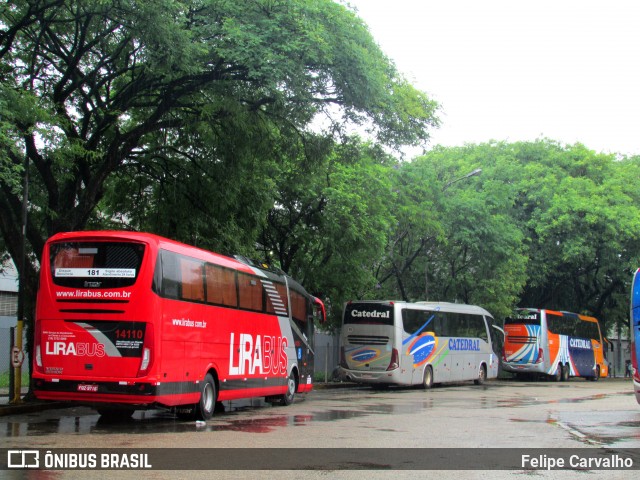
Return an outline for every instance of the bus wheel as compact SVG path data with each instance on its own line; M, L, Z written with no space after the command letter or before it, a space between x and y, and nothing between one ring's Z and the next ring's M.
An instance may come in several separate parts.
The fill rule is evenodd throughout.
M431 366L427 366L424 371L423 381L422 385L423 389L428 390L426 389L431 389L433 385L433 374Z
M597 366L595 372L595 376L591 380L595 382L598 381L600 377L600 366Z
M562 370L562 376L561 380L564 381L569 381L570 379L570 366L567 362L567 364L565 364Z
M196 414L198 419L203 420L209 420L212 416L214 412L216 401L216 389L215 382L211 374L207 374L201 385L200 399L197 405Z
M294 400L296 389L296 379L294 371L292 370L287 380L287 392L281 396L280 401L280 405L287 406L292 404Z
M555 373L551 375L551 379L555 382L557 382L561 380L562 376L562 365L560 364L558 364L556 368Z
M483 363L480 368L478 375L478 377L473 382L477 385L481 385L485 382L487 374L485 365Z

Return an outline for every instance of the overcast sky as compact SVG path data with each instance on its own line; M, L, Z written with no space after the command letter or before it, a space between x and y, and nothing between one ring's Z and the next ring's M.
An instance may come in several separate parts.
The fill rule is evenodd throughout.
M596 151L640 155L640 0L349 0L384 51L411 82L441 104L442 127L432 133L432 144L451 146L495 140L515 141L548 138L566 144L579 142Z

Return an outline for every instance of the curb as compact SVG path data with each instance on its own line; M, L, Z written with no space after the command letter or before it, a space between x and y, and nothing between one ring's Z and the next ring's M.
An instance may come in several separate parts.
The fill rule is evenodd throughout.
M68 406L68 404L60 402L34 401L28 401L23 403L11 404L0 404L0 417L11 415L30 413L59 408L64 408Z
M64 402L54 401L31 400L16 404L8 403L1 403L4 401L0 399L0 417L11 415L30 413L60 408L68 408L74 404ZM314 383L313 388L315 390L323 390L349 388L357 387L357 384L348 382L333 382L331 383Z

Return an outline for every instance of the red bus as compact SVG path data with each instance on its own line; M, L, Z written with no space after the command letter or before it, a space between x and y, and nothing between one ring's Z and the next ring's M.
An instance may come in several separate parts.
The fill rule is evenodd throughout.
M297 392L312 390L314 317L324 322L325 316L323 303L281 271L259 266L244 258L229 258L151 234L116 231L89 231L57 234L49 239L44 247L36 309L33 380L34 393L38 399L70 401L91 405L104 415L130 415L136 409L167 407L182 416L210 419L217 401L264 396L267 401L289 405Z

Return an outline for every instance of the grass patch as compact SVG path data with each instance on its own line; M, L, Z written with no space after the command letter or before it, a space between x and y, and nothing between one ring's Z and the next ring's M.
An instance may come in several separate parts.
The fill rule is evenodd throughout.
M0 388L8 388L9 386L9 373L8 371L6 372L0 373ZM28 371L24 371L24 368L21 375L22 381L22 386L28 386L30 380Z

